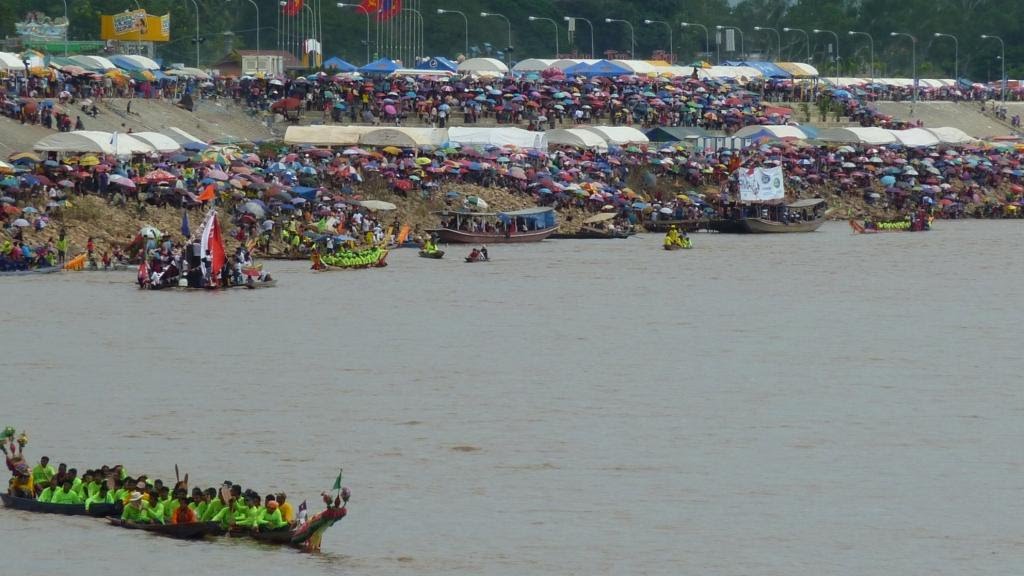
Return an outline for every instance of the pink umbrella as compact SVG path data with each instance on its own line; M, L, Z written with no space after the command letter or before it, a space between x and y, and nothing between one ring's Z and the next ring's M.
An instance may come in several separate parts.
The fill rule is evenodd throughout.
M206 172L206 177L216 180L223 181L227 181L229 178L228 174L220 170L211 169Z

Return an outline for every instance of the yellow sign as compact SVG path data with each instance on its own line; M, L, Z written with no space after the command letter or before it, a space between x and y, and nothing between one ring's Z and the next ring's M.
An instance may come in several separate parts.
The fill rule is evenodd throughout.
M161 16L149 15L142 9L113 15L101 15L101 40L166 42L170 40L170 14Z

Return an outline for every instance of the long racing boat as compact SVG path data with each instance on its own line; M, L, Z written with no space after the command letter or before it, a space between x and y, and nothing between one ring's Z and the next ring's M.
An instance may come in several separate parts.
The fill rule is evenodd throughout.
M39 501L32 499L17 497L7 494L0 494L4 507L31 512L51 514L103 517L120 514L122 507L120 503L110 504L94 504L87 510L84 504L57 504Z

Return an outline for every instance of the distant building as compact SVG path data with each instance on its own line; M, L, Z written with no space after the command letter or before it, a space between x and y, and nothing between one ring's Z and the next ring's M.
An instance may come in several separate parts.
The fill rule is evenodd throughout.
M301 63L293 54L287 51L269 50L262 50L258 52L254 50L234 50L226 55L219 61L209 67L223 77L239 77L247 75L253 75L258 71L270 76L285 75L304 69Z

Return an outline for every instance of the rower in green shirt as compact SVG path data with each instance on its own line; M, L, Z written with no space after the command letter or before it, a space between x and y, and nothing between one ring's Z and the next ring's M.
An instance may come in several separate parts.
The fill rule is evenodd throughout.
M91 496L85 500L85 507L88 511L93 504L113 504L114 502L113 493L109 491L106 485L102 484L95 495Z
M272 531L286 528L290 525L283 519L276 497L269 493L266 497L265 506L260 509L260 515L258 522L260 528Z
M49 465L49 459L46 455L40 459L40 463L32 469L32 473L33 481L36 486L43 487L48 486L50 481L55 476L56 471L53 467Z
M75 505L82 504L82 500L78 493L72 489L73 484L71 480L65 480L65 481L61 489L56 491L49 502L56 504L73 504Z
M45 489L41 492L37 498L37 501L48 503L52 501L53 496L59 489L56 478L55 477L50 479Z
M165 509L163 504L159 499L157 494L154 490L149 493L149 501L148 506L143 506L143 515L149 522L163 524L165 523Z
M138 523L147 523L142 506L143 508L143 498L140 492L135 491L130 494L129 502L124 507L121 517L122 520Z

